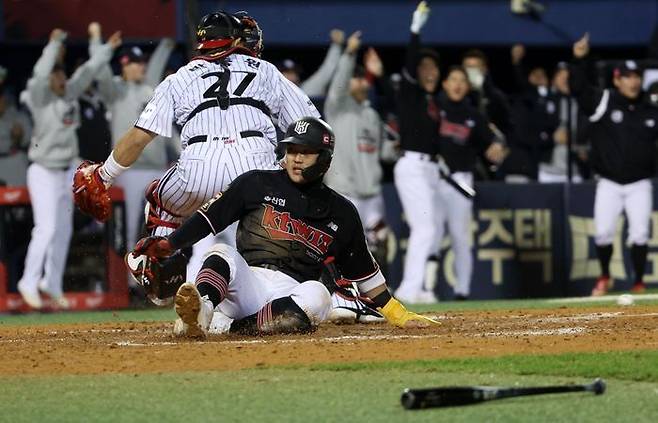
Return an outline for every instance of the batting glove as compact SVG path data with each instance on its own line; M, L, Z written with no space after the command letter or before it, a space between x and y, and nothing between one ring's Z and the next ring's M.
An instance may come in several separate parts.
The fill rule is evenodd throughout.
M408 311L399 301L394 298L391 298L384 307L381 307L377 309L384 316L388 323L401 328L417 326L415 327L427 327L433 325L440 325L440 323L434 319Z

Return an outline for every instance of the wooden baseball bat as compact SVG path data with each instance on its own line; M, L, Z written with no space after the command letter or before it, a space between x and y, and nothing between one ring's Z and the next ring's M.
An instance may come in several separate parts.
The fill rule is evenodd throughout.
M465 405L506 398L534 395L588 391L599 395L605 393L606 385L602 379L598 378L589 384L535 387L523 387L519 388L503 387L472 386L458 387L442 387L418 389L405 389L402 394L401 399L402 404L405 409L416 409Z

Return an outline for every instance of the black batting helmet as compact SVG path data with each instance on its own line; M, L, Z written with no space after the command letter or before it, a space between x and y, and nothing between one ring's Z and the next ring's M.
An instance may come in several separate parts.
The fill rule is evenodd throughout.
M323 175L329 168L333 155L335 140L335 136L331 127L323 120L313 117L303 117L289 125L285 134L285 138L279 142L283 144L292 144L308 146L319 151L319 155L315 164L303 170L301 175L308 181L312 181Z

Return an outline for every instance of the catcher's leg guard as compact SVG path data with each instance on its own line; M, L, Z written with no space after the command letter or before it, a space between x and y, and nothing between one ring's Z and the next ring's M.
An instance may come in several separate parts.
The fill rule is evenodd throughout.
M229 332L248 335L271 334L306 333L314 331L317 327L311 323L309 318L290 296L286 297L278 298L267 304L258 312L242 319L233 321Z
M146 203L144 212L145 216L146 227L150 235L156 235L156 229L161 228L167 228L171 229L164 234L164 236L180 226L183 217L166 209L162 206L158 193L160 180L156 179L149 184L145 192Z

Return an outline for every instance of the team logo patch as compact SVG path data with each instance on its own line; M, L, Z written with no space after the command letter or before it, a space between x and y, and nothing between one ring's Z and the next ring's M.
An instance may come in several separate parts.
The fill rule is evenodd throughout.
M623 120L623 112L620 110L613 110L611 113L610 117L613 122L617 123L621 123Z
M272 205L264 204L264 210L261 225L267 232L270 238L274 240L286 240L299 242L305 245L318 254L325 255L334 238L325 232L310 225L301 220L291 217L290 212L282 212L276 211Z
M300 135L306 133L308 129L310 123L309 122L301 121L297 121L295 125L294 132Z
M201 206L200 210L203 212L207 212L211 205L220 198L222 197L222 192L219 192L213 197L204 204Z

